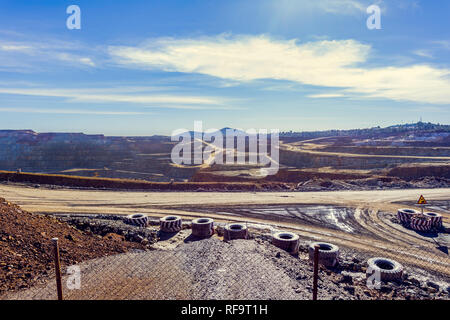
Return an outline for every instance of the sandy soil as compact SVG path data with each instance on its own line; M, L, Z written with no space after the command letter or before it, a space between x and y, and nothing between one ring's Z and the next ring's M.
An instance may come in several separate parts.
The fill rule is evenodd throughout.
M260 205L285 204L326 204L341 205L353 207L364 206L390 210L401 206L392 203L408 201L414 202L422 193L427 200L450 200L450 188L440 189L418 189L396 190L364 191L307 192L172 192L137 192L61 189L55 190L16 185L9 185L1 184L0 189L0 195L32 212L112 213L155 212L155 209L159 209L176 206L203 207L201 206Z

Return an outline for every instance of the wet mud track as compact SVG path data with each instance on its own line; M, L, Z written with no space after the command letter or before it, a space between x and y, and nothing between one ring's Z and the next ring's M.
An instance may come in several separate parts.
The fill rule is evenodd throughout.
M421 267L450 279L450 259L449 255L450 239L450 234L441 232L423 233L408 229L397 222L395 213L383 211L376 208L365 209L361 207L354 208L328 205L299 205L277 206L248 206L223 208L219 210L213 207L206 207L196 208L195 211L207 214L218 214L233 221L243 219L271 221L274 225L287 224L303 238L314 240L328 241L342 246L396 259L404 263Z

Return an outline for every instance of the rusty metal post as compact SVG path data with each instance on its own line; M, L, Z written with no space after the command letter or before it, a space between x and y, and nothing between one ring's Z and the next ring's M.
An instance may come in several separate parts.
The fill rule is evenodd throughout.
M53 247L54 249L55 269L56 281L58 297L58 300L63 300L62 287L61 273L60 264L59 247L58 242L58 238L52 238Z
M313 300L317 300L318 279L319 259L319 245L316 245L314 248L314 260L313 273Z

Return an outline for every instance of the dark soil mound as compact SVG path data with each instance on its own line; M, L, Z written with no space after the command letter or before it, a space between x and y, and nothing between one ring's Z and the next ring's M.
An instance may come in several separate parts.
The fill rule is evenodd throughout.
M141 248L139 244L128 242L112 237L103 238L85 233L53 218L46 216L37 215L24 211L18 206L8 202L0 197L0 295L6 291L29 287L47 276L52 274L54 269L53 250L51 239L55 237L59 238L61 262L63 267L94 258L125 252L132 248Z

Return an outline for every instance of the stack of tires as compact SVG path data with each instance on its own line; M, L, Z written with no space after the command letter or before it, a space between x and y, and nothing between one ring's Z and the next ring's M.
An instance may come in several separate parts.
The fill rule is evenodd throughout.
M335 267L339 262L339 247L335 245L329 243L319 242L314 242L309 245L309 257L310 261L314 261L314 255L315 247L319 245L319 264L320 264L326 267Z
M165 216L160 219L160 230L164 232L170 233L179 232L182 228L182 221L181 217L177 216Z
M423 214L429 218L430 218L433 229L434 228L440 229L442 226L442 216L439 214L431 212L426 212Z
M143 214L133 214L125 217L124 221L129 224L134 225L136 225L141 227L145 227L148 225L149 219L147 215Z
M416 231L424 231L422 232L430 231L432 228L432 220L428 217L424 215L416 215L411 218L410 226L411 228L412 229Z
M406 226L409 227L411 222L411 218L419 213L417 210L405 208L401 208L403 209L398 209L397 216L401 223Z

